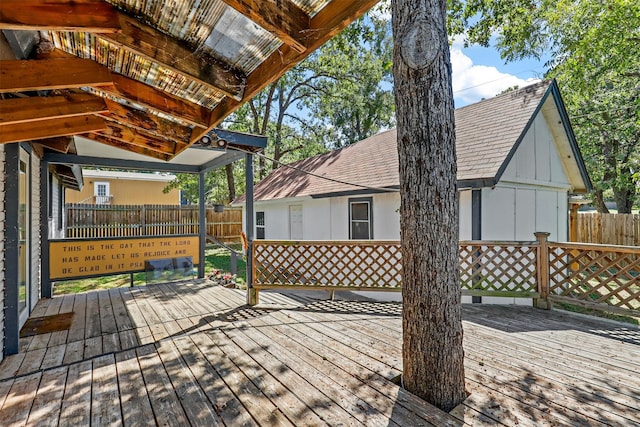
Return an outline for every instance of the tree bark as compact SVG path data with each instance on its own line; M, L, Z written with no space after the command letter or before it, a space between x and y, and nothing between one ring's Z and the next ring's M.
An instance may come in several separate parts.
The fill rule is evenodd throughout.
M225 169L228 191L229 199L229 203L236 199L236 193L235 180L233 172L233 164L229 164L225 165Z
M394 37L394 74L396 102L401 204L400 211L403 272L403 382L408 390L445 411L451 410L466 398L464 375L458 253L458 197L457 188L453 97L451 86L451 69L446 28L446 0L397 0L392 3L392 21Z
M593 195L594 197L593 202L594 206L599 213L609 213L608 207L607 209L604 199L603 192L603 191L599 189L597 189L593 191Z

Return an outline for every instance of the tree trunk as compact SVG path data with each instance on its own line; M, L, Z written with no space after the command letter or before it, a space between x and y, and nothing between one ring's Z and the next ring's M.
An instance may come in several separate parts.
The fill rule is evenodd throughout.
M403 382L408 390L445 411L451 410L466 398L464 375L458 253L458 202L456 168L453 96L451 86L451 68L445 23L446 17L446 0L397 0L391 3L394 39L394 74L396 102L401 204L400 211L403 269Z
M228 189L229 198L229 202L231 202L236 198L235 177L234 179L233 168L233 164L229 164L225 165L225 170Z
M594 206L599 213L609 213L609 211L605 203L603 194L603 190L601 190L597 189L593 191L593 195L594 197L593 202Z

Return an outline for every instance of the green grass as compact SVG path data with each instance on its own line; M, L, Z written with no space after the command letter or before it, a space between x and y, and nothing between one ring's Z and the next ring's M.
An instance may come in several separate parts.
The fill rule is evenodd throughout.
M84 292L130 286L131 281L130 274L114 275L86 279L55 282L54 295L79 293ZM224 272L230 272L231 268L230 255L229 251L224 248L217 246L209 246L205 251L205 276L209 276L213 270L220 270ZM240 257L238 257L237 266L237 277L240 285L246 284L246 262ZM133 273L134 285L144 285L146 282L146 276L144 272ZM238 251L241 251L241 245L229 245Z
M213 270L220 270L224 272L231 272L231 263L229 251L222 247L218 246L209 246L205 251L205 272L208 276ZM241 257L237 257L237 278L242 280L243 283L246 282L246 261ZM229 245L237 251L241 252L241 245Z

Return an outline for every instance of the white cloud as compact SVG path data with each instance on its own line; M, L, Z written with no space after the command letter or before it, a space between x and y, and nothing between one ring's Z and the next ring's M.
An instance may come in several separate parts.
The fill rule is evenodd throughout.
M453 94L456 101L456 107L458 107L479 101L484 98L489 98L493 97L508 87L516 86L523 87L540 80L535 78L522 79L516 76L502 72L493 66L481 65L475 65L470 57L466 56L462 50L462 43L455 41L451 47L452 78Z

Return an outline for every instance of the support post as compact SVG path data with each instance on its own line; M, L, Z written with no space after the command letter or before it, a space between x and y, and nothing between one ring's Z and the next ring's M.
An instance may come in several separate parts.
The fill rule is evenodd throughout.
M205 260L206 238L206 221L205 198L205 172L200 172L199 175L199 255L198 274L198 278L201 279L205 277Z
M251 306L258 304L258 295L257 291L253 286L253 249L254 227L255 222L254 215L254 182L253 167L253 153L245 153L245 173L246 187L245 196L246 206L245 217L247 244L248 245L247 252L246 272L247 284L247 304Z
M18 269L19 238L18 217L19 203L18 199L20 144L5 144L5 172L6 176L5 187L5 247L5 272L4 277L5 281L4 310L4 356L19 353L19 326L18 293L19 274Z
M479 241L482 239L482 230L481 232L482 224L481 210L482 194L482 189L474 189L472 192L472 226L471 228L472 240ZM474 290L481 284L482 280L480 276L481 266L479 261L481 256L481 251L477 250L474 255L474 258L479 262L474 262L472 269L472 286ZM477 304L482 303L482 296L472 295L472 304Z
M551 310L552 308L552 302L548 299L550 286L549 277L549 257L548 238L551 233L545 232L535 232L534 234L538 242L537 255L537 278L538 290L540 297L533 300L534 307L542 309Z
M569 242L578 242L578 210L582 203L570 203L569 220Z
M235 251L231 251L230 254L230 268L232 276L237 274L237 256Z

